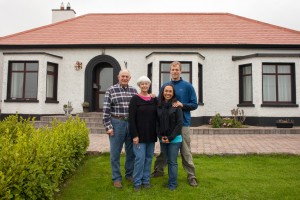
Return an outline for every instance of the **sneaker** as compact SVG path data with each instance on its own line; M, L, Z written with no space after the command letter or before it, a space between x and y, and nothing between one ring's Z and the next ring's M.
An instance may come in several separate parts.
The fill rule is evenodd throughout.
M137 185L139 186L134 186L134 191L136 191L136 192L141 190L141 185Z
M196 178L193 178L189 180L189 182L190 186L197 187L198 185Z
M146 189L150 189L151 188L150 184L145 184L142 186Z
M128 181L133 182L134 180L132 176L128 177L125 178L128 180Z
M151 177L156 178L156 177L160 177L164 175L164 172L159 171L155 170L151 175Z
M113 184L115 188L122 189L122 185L121 181L115 181Z

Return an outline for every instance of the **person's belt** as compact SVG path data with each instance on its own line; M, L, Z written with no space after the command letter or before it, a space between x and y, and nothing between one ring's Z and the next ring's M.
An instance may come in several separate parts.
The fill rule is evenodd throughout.
M112 115L111 113L111 117L121 120L128 121L128 116L120 116Z

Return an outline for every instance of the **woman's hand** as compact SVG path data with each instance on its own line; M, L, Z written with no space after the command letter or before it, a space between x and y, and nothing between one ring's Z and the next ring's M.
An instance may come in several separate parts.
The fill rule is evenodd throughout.
M169 138L168 140L167 136L163 136L162 138L162 142L165 143L170 143Z
M137 144L135 145L139 144L139 137L134 137L133 140L133 144Z
M177 101L173 103L172 106L175 107L181 107L182 109L183 105L180 101Z

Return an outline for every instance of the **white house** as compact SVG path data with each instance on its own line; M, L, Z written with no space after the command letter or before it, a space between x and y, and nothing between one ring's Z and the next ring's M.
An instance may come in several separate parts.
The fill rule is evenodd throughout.
M52 14L59 13L59 17L52 17L59 22L0 38L0 75L1 118L16 113L34 116L64 114L62 106L71 100L75 113L82 112L81 102L86 101L91 103L90 111L101 111L103 106L103 99L105 91L110 85L117 82L117 75L120 69L127 67L132 73L131 85L135 85L137 79L142 75L147 75L152 81L152 93L158 93L161 84L169 79L169 64L173 61L181 61L183 65L182 72L182 77L193 84L198 97L199 105L198 109L192 112L192 125L198 125L207 123L209 118L219 112L223 116L230 116L232 109L238 107L244 110L247 117L247 123L255 125L273 125L276 118L294 118L296 125L300 125L300 109L298 105L300 98L300 32L281 27L226 13L187 13L91 14L75 17L75 12L69 8L64 11L63 7L60 11L54 9ZM67 16L62 14L68 12Z

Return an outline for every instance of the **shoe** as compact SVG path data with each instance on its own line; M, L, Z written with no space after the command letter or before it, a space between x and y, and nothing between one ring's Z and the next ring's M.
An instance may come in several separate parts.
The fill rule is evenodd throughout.
M122 189L122 185L121 181L115 181L113 184L115 188Z
M190 186L197 187L198 185L196 178L191 178L189 181Z
M150 189L151 188L150 184L143 184L143 187L146 189Z
M134 179L131 175L130 177L126 177L127 180L131 182L134 182Z
M134 191L138 192L139 191L141 190L141 185L137 185L139 186L134 186Z
M167 188L171 191L173 191L177 188L170 187Z
M155 170L151 175L151 177L156 178L156 177L160 177L164 175L164 172L159 171Z

